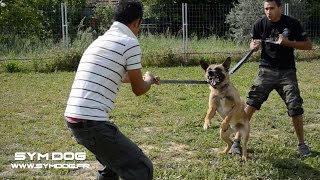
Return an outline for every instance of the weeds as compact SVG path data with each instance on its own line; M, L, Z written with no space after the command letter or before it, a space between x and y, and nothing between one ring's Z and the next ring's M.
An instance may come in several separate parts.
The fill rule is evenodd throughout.
M182 41L180 38L168 35L140 35L139 38L142 50L142 65L146 67L158 67L187 66L191 66L198 65L199 60L204 60L213 63L223 62L226 57L232 57L233 62L239 61L245 54L248 50L248 45L237 44L227 39L222 39L214 36L204 39L199 39L195 36L190 38L188 42L188 50L186 56L181 48L182 46ZM25 44L18 42L18 38L13 38L16 43L13 43L9 46L16 46L11 48L11 50L5 49L0 53L0 57L7 60L14 59L18 59L21 57L28 57L32 61L32 65L29 63L10 64L6 66L1 66L4 70L0 70L5 72L14 71L18 71L22 69L27 72L45 72L68 71L75 71L82 54L87 47L96 37L90 28L85 30L78 32L77 36L70 45L68 53L62 46L60 42L55 43L51 40L41 41L39 39L33 38L26 40L22 40ZM309 61L315 59L319 59L320 55L319 46L314 45L315 50L309 51L297 51L296 54L298 61ZM250 59L251 61L255 61L259 60L259 53L255 53Z
M5 61L2 65L4 69L4 71L10 73L21 72L22 68L21 70L21 66L20 63L19 63L15 61Z

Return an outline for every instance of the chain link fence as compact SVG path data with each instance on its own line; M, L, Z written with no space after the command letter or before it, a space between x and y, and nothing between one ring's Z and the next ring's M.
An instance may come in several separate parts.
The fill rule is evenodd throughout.
M77 38L77 34L80 30L84 30L89 28L91 33L93 33L97 36L105 32L100 29L103 20L98 18L96 14L95 6L88 6L77 9L73 8L71 9L67 7L67 17L65 25L68 25L68 33L63 33L62 17L61 6L55 6L49 5L45 7L39 7L35 12L46 14L46 17L43 21L42 25L46 31L40 31L32 36L23 33L29 28L25 23L21 23L25 27L20 27L19 23L14 26L0 26L0 59L2 60L10 58L10 54L14 54L16 59L29 59L27 52L32 52L32 48L40 48L51 43L54 46L65 48L62 42L63 36L67 34L67 43L71 43ZM213 36L226 39L230 38L229 25L225 23L227 14L229 13L232 7L231 5L217 4L188 4L187 13L187 37L206 38ZM182 39L183 37L183 9L181 4L168 4L145 11L145 17L142 24L141 29L142 34L148 34L168 36L174 36L181 39L181 49L183 49ZM319 42L320 32L320 6L307 7L308 11L297 8L289 9L289 15L298 15L304 13L303 17L308 17L304 20L303 25L311 37L314 42ZM18 33L14 34L9 33L18 28L22 30ZM17 14L17 18L24 19L22 14ZM3 43L2 39L11 39ZM201 53L208 53L206 52L198 52ZM47 58L43 56L40 58ZM107 28L105 26L103 30Z

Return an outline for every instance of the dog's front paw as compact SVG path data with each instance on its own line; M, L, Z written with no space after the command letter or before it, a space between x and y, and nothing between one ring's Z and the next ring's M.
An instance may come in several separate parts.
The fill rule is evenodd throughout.
M247 157L243 155L242 157L242 161L246 161L245 162L247 161Z
M210 122L205 122L203 126L203 129L206 130L211 127L211 126Z

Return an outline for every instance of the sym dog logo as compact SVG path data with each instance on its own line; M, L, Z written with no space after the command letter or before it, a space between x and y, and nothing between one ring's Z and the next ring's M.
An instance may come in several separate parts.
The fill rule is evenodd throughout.
M44 154L36 152L16 152L14 157L15 163L12 163L11 166L14 169L43 169L41 168L48 169L72 169L85 168L89 168L90 166L89 164L81 163L78 162L81 161L85 161L86 159L86 153L84 152L67 152L61 153L63 152L58 152L44 153Z

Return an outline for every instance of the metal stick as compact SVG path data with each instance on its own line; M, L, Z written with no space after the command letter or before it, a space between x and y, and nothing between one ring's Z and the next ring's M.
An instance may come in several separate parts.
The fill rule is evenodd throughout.
M160 84L208 84L208 83L207 81L193 80L160 80Z
M254 50L250 50L239 62L234 66L236 67L232 67L234 68L230 70L229 74L231 75L235 73L244 63L244 62L248 60L252 54L253 54Z

